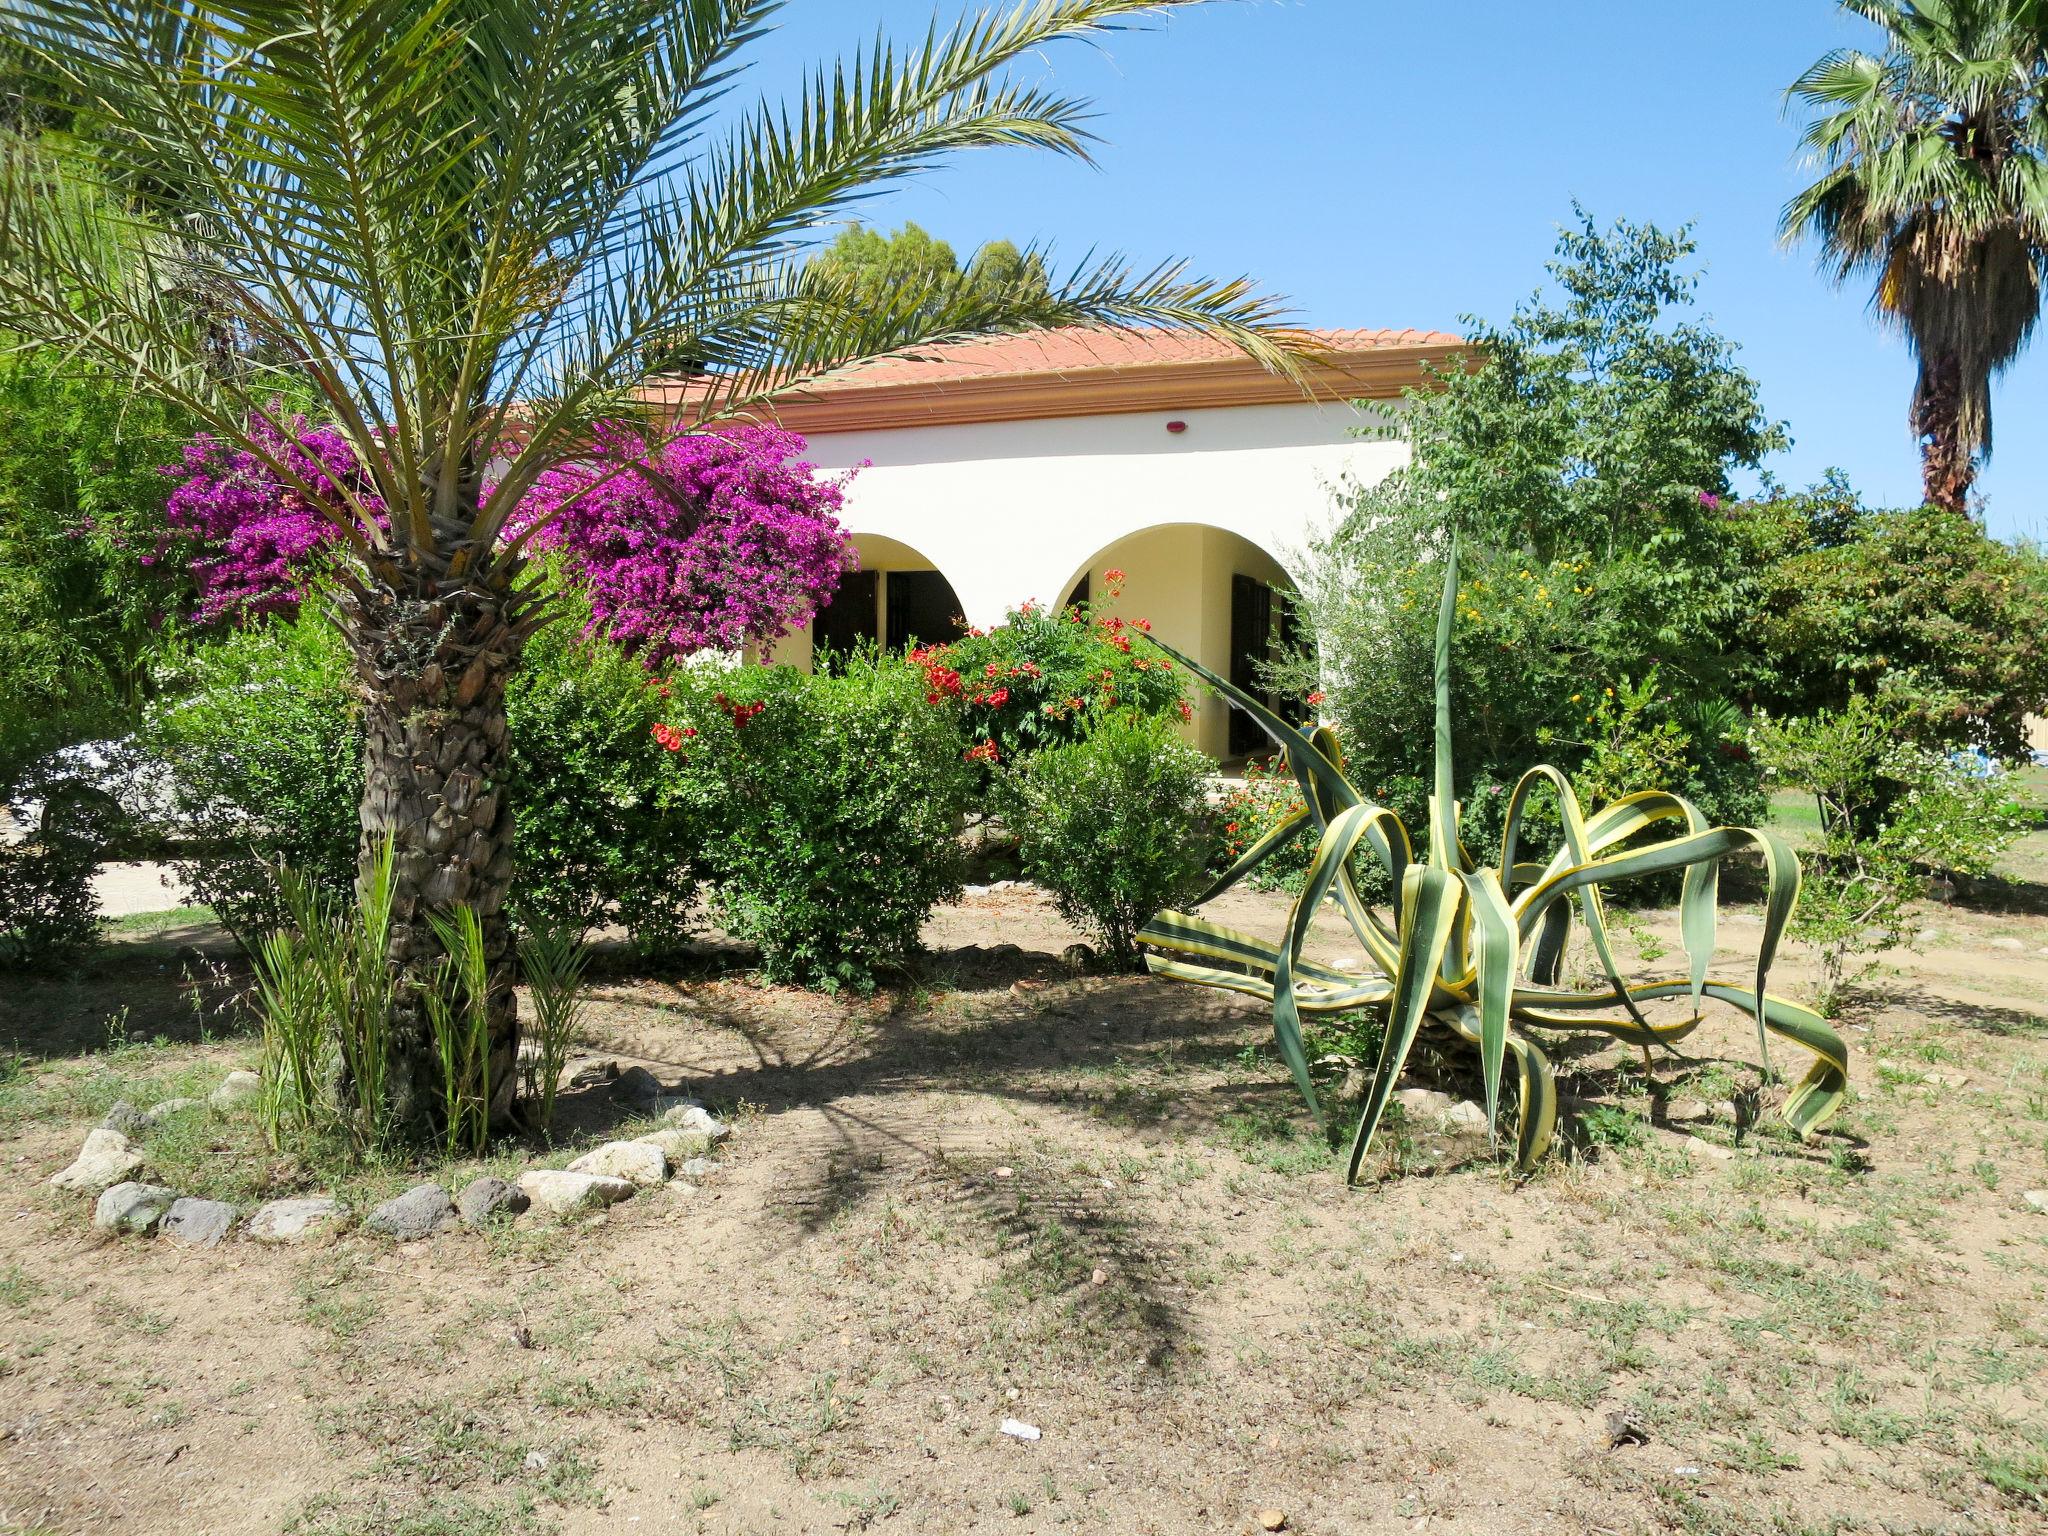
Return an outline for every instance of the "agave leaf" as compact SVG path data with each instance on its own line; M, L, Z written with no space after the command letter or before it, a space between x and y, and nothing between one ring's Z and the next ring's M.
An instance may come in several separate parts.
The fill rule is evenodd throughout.
M1392 982L1389 1015L1375 1076L1355 1133L1347 1167L1347 1182L1355 1182L1430 1003L1443 954L1460 914L1464 887L1449 870L1425 864L1409 870L1403 907L1409 918L1403 925L1401 954Z
M1496 1127L1500 1081L1507 1043L1509 1017L1519 962L1519 936L1510 905L1493 871L1484 870L1459 876L1464 885L1474 938L1473 961L1478 998L1479 1044L1489 1129Z
M1512 1030L1505 1039L1506 1048L1517 1060L1520 1115L1516 1161L1519 1171L1530 1171L1552 1143L1557 1109L1557 1096L1554 1072L1538 1044ZM1482 1040L1478 1011L1466 1005L1439 1012L1436 1017L1469 1042L1478 1045Z

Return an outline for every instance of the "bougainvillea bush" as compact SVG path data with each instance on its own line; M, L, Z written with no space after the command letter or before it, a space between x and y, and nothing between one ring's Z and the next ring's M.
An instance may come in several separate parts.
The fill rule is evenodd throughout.
M744 426L652 445L623 426L605 435L590 462L549 470L522 504L515 527L550 518L533 538L537 547L558 552L565 568L588 595L592 612L587 632L601 632L655 669L702 649L736 650L801 629L857 563L851 541L838 521L847 477L822 478L801 458L806 442L795 432Z
M957 834L973 782L956 709L931 702L920 670L896 657L854 656L837 675L812 675L786 667L723 667L701 662L672 673L669 717L651 730L643 749L669 766L666 803L701 829L698 868L715 889L714 909L725 931L760 948L767 977L817 986L870 988L884 969L904 963L920 949L920 930L934 905L958 896L963 881Z
M603 432L588 463L563 466L540 477L507 531L513 537L546 519L531 541L550 553L588 599L586 634L602 633L654 669L706 647L735 650L779 637L805 624L856 562L851 541L838 520L847 476L821 477L802 458L804 439L781 429L741 426L654 444L625 426ZM352 495L375 512L378 504L342 435L292 416L283 427L252 427L321 497L309 497L253 455L200 436L165 473L178 482L167 507L169 535L155 557L188 561L200 593L200 622L240 621L294 610L341 537L318 503Z
M1149 621L1123 619L1106 602L1055 610L1029 603L1008 612L1003 626L971 631L956 641L912 650L908 658L923 670L930 703L957 702L974 759L991 766L1012 761L1043 748L1084 738L1099 722L1121 712L1190 718L1182 677L1170 660L1134 644L1134 637L1150 630ZM1121 573L1111 571L1107 584L1111 600L1121 591Z
M201 598L195 620L206 624L295 611L341 534L319 505L255 454L201 433L184 448L180 463L161 470L176 483L165 508L166 537L148 561L181 560L188 566ZM304 416L292 416L282 426L253 420L249 430L327 501L341 505L346 491L373 509L380 505L347 440L335 430L310 425Z

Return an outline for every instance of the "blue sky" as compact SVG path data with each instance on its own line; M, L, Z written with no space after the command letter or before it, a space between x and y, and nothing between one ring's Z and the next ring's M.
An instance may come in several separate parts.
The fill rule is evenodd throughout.
M1502 318L1533 286L1575 196L1597 217L1695 223L1706 271L1701 303L1761 382L1767 410L1788 422L1796 443L1771 467L1781 480L1802 485L1839 464L1874 503L1917 501L1917 457L1904 423L1913 369L1903 345L1870 322L1864 291L1835 291L1815 272L1809 252L1778 245L1776 213L1799 182L1794 124L1783 115L1783 88L1825 49L1875 35L1828 0L1550 0L1455 0L1426 6L1376 0L1214 0L1149 29L1049 54L1034 72L1097 100L1104 143L1094 168L1024 151L981 151L870 204L870 223L916 221L963 250L988 238L1050 241L1065 259L1098 245L1144 258L1183 255L1210 274L1251 273L1316 325L1454 327L1464 312ZM2048 539L2048 438L2037 429L2048 400L2048 341L2004 378L1994 400L1998 453L1980 481L1992 532ZM778 94L804 64L850 51L884 25L896 38L922 34L934 0L792 0L740 90ZM943 17L995 0L936 0Z

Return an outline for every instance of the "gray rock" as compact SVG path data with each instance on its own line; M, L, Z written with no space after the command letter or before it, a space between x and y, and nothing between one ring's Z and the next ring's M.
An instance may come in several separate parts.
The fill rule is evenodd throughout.
M665 1182L668 1174L668 1162L664 1149L658 1144L645 1140L608 1142L579 1157L568 1165L568 1172L592 1174L623 1179L641 1187L652 1187Z
M1991 947L2002 950L2017 952L2023 952L2027 947L2023 940L2009 936L1995 936L1988 941Z
M483 1176L471 1181L460 1193L456 1202L461 1219L471 1227L481 1227L498 1214L515 1215L526 1210L530 1202L528 1196L517 1187L497 1177Z
M962 894L966 897L982 897L990 894L991 886L984 884L969 884L962 887Z
M664 1128L636 1138L634 1142L659 1148L671 1166L705 1154L711 1149L711 1139L703 1133L672 1128Z
M367 1229L401 1241L413 1241L430 1237L457 1224L458 1216L449 1192L437 1184L428 1183L420 1185L377 1207L364 1222Z
M1461 1130L1484 1134L1489 1126L1484 1106L1469 1100L1457 1102L1444 1113L1444 1119L1453 1126Z
M524 1172L519 1181L519 1188L537 1208L558 1215L607 1206L629 1198L634 1194L636 1186L627 1180L588 1173L543 1169Z
M129 1181L111 1186L98 1197L93 1216L93 1226L102 1231L131 1232L146 1235L154 1231L179 1197L174 1190L145 1183Z
M668 1110L662 1117L665 1125L688 1132L697 1132L706 1136L714 1145L731 1135L730 1126L713 1116L699 1104L689 1103Z
M143 1136L152 1126L148 1116L125 1099L116 1101L109 1109L100 1124L100 1128L116 1132L131 1139Z
M155 1129L174 1117L187 1111L204 1107L204 1100L188 1097L174 1097L160 1102L144 1113L144 1118L149 1129Z
M208 1097L209 1105L218 1110L228 1110L256 1098L263 1092L262 1079L257 1073L238 1069L230 1073Z
M2048 1213L2048 1189L2038 1189L2024 1192L2022 1197L2026 1204L2036 1212Z
M345 1213L338 1201L329 1195L272 1201L259 1208L249 1223L246 1236L254 1241L277 1244L294 1242L339 1224Z
M716 1165L707 1158L697 1157L684 1162L675 1169L677 1176L688 1179L702 1179L716 1172Z
M1449 1095L1436 1090L1421 1088L1404 1088L1395 1090L1391 1097L1410 1117L1432 1119L1448 1115L1456 1103Z
M159 1230L161 1235L195 1246L209 1248L218 1244L232 1228L236 1219L236 1209L229 1203L190 1197L178 1197L163 1217Z
M50 1184L61 1189L97 1194L116 1184L129 1180L142 1169L145 1160L133 1148L126 1136L116 1131L97 1128L87 1134L80 1153L73 1163L50 1178Z
M1061 953L1060 959L1063 965L1071 974L1084 975L1094 970L1098 963L1098 955L1089 945L1077 942L1066 947Z
M659 1080L647 1068L635 1065L626 1069L612 1082L610 1093L615 1102L635 1103L655 1100L663 1096L664 1090Z

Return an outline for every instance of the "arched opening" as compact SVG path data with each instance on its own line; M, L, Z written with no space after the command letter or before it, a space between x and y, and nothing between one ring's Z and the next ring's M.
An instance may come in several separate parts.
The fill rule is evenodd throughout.
M1208 524L1158 524L1114 541L1095 554L1066 584L1064 602L1102 600L1127 619L1147 619L1158 638L1289 714L1300 712L1300 702L1275 698L1262 673L1266 663L1295 647L1300 634L1293 581L1281 563L1263 548L1238 534ZM1221 761L1265 750L1269 739L1241 712L1198 690L1191 700L1196 712L1185 731L1192 742ZM1107 599L1109 571L1122 572L1121 596Z
M809 669L820 652L846 653L864 644L878 644L893 652L915 644L950 640L965 631L961 602L952 584L927 557L908 544L879 534L857 534L854 538L860 568L844 577L829 603L819 610L808 629L776 642L761 659Z

